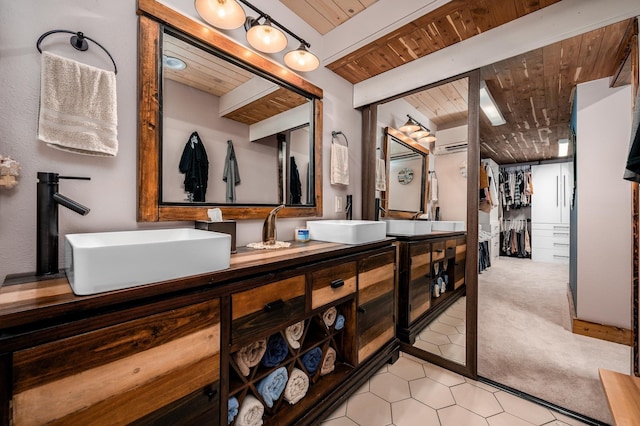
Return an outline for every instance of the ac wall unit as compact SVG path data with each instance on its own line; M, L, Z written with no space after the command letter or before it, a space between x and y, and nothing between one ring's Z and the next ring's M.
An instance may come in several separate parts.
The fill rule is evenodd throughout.
M437 140L432 151L435 155L449 154L462 151L467 148L468 126L466 125L440 130L436 132Z
M450 154L467 150L468 144L465 142L461 142L459 143L455 143L439 145L435 146L433 151L432 151L434 155L441 155Z

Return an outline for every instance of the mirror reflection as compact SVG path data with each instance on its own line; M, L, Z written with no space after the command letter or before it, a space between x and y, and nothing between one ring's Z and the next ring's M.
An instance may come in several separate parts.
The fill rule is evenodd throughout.
M191 203L259 205L287 204L302 205L314 203L312 134L309 127L314 115L311 100L230 62L183 36L165 31L162 44L162 203Z
M388 162L388 186L384 194L385 206L388 216L395 216L405 212L411 215L418 213L424 213L425 207L426 179L428 167L428 150L393 128L387 128L386 135L385 156Z
M388 186L381 196L385 201L388 221L416 218L429 221L431 231L397 236L400 246L400 285L398 334L406 350L413 355L447 367L452 365L465 366L467 362L467 341L474 338L467 335L466 262L467 184L466 171L469 135L468 108L469 78L460 78L407 95L378 107L378 121L391 123L394 128L386 128L385 151L386 165L388 172ZM408 113L436 136L436 141L425 145L410 137L412 133L395 130L403 127Z

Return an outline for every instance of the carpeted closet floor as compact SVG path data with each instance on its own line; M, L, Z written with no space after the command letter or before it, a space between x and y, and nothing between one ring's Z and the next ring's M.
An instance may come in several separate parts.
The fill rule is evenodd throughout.
M627 346L575 334L570 331L570 315L567 297L568 265L540 263L527 259L501 257L479 276L478 325L478 374L484 377L576 412L606 423L612 422L598 375L598 368L604 368L629 374L631 362L631 349Z

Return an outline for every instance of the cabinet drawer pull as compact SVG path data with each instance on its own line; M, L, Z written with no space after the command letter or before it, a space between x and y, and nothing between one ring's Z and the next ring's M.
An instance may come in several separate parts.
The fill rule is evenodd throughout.
M364 313L362 314L366 313L366 309L364 307L360 306L357 309L359 313Z
M280 309L284 307L284 302L281 298L272 302L270 302L264 305L264 310L267 312L271 312L277 309Z
M338 279L331 281L331 285L330 283L331 288L336 289L341 287L344 286L344 280L342 279Z
M438 253L441 253L445 250L440 249L436 249L437 254Z
M209 388L210 389L206 389L206 395L208 398L208 399L210 403L217 394L217 391L213 389Z

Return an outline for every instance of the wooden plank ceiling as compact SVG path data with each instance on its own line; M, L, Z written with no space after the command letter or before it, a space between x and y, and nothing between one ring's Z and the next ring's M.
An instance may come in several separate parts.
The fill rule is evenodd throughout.
M628 31L633 31L633 20L627 20L568 39L481 68L481 77L486 83L507 123L501 126L492 126L484 114L480 113L480 132L481 156L493 159L500 164L535 161L556 158L558 154L558 139L569 139L569 125L576 84L612 76L620 64L619 49Z
M453 0L444 5L374 41L359 49L325 66L353 84L360 82L391 69L402 65L521 17L557 2L558 0Z
M299 16L309 25L323 35L340 25L376 2L378 0L279 0L286 6Z
M218 97L222 96L246 83L253 78L260 78L252 73L191 44L165 33L163 39L163 55L180 59L185 62L186 68L182 70L174 70L163 66L163 76L177 82L211 94ZM290 90L279 87L274 87L274 91L262 97L225 114L224 117L249 125L256 123L308 102L308 99Z
M481 75L507 121L505 125L493 127L484 114L480 114L480 130L481 156L491 158L501 164L538 161L557 157L557 141L569 137L569 123L576 84L610 76L620 71L621 48L633 30L632 20L627 20L520 55L482 68ZM479 34L555 3L560 0L453 0L440 7L326 66L337 74L354 84ZM427 116L441 129L455 126L466 119L466 98L459 88L450 84L436 90L423 91L404 98Z

